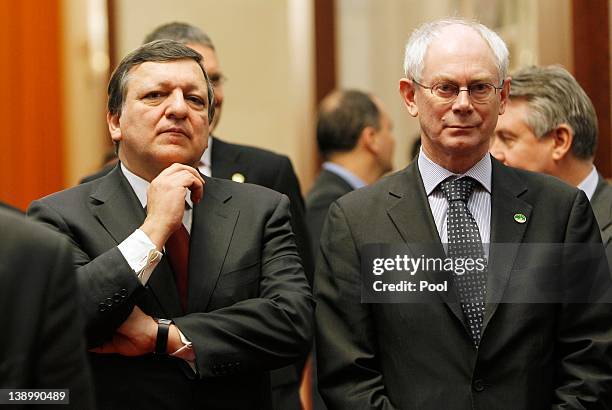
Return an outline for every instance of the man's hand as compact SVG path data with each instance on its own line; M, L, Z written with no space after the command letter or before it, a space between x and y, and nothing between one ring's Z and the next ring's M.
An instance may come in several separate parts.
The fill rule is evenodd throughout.
M91 352L100 353L114 353L126 356L138 356L150 353L154 351L157 337L157 324L152 317L147 315L136 305L131 314L117 330L111 341L107 342L101 346L90 350Z
M143 224L140 228L151 240L160 251L170 235L180 227L185 209L185 198L186 190L191 190L191 198L194 204L198 203L203 197L204 181L195 168L186 165L175 163L161 172L150 184L147 194L147 216Z

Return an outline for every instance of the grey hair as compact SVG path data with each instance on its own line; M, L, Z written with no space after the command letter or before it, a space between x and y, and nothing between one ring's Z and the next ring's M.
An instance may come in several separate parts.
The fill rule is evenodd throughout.
M209 36L196 26L181 22L172 22L159 26L146 36L143 43L147 43L153 41L163 39L170 39L185 44L189 43L196 44L215 50L214 44Z
M597 146L598 131L597 118L593 104L586 93L571 74L561 66L554 65L543 67L532 66L523 68L513 73L510 94L510 99L521 99L525 101L529 108L525 122L539 139L560 125L564 123L571 127L573 133L572 152L579 159L589 159L593 157Z
M451 17L448 17L423 24L413 31L405 47L404 68L405 77L420 80L424 64L424 59L428 48L432 41L439 36L444 28L454 25L463 25L474 29L485 41L489 46L493 53L495 58L500 83L507 75L509 63L509 53L506 45L499 35L487 27L477 21Z
M107 109L111 115L121 115L122 106L127 92L127 85L130 71L144 62L166 62L186 59L190 59L196 62L201 69L204 75L207 87L208 111L208 116L209 122L212 122L214 115L214 97L213 88L208 76L202 64L202 56L192 49L180 43L173 40L157 40L143 45L129 54L122 60L114 71L109 82L108 89L108 98Z

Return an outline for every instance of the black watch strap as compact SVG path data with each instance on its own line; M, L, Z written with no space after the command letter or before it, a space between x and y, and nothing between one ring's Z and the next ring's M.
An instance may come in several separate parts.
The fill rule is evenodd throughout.
M167 354L167 349L169 330L172 321L168 319L155 319L158 324L155 352L157 354Z

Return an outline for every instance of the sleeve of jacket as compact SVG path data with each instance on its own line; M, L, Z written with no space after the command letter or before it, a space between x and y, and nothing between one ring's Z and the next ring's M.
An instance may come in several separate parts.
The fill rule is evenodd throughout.
M288 196L290 200L291 224L295 237L297 248L303 264L305 273L309 283L312 285L313 281L314 265L313 250L311 247L310 239L306 225L304 203L303 198L301 194L300 185L291 162L287 157L283 157L279 169L273 189Z
M578 408L601 409L609 409L612 402L612 325L612 304L604 303L569 303L561 305L559 324L557 353L559 357L558 381L555 391L554 409ZM583 192L579 191L576 196L567 226L565 243L574 244L596 244L601 242L599 230L589 203Z
M39 265L43 265L48 272L44 277L45 282L38 285L45 287L45 299L38 339L39 349L39 359L36 363L36 372L39 376L36 388L68 388L70 392L70 405L66 408L83 409L94 409L93 398L93 391L85 351L85 346L83 334L83 325L75 296L78 292L75 279L70 248L64 240L58 238L57 241L48 241L40 246L38 250Z
M85 331L88 347L96 347L111 338L117 328L122 324L132 311L138 291L144 288L119 250L116 246L92 259L83 251L78 241L85 238L76 238L75 234L64 217L51 206L43 201L34 201L30 206L27 212L29 217L43 223L67 237L71 247L76 271L80 300L80 307L85 323Z
M317 262L315 277L315 293L317 301L316 314L316 335L318 376L319 390L329 408L340 409L395 409L386 395L383 377L379 369L375 330L372 322L370 305L361 302L360 255L352 235L350 226L342 210L337 203L332 203L321 237L320 251Z
M265 224L261 248L261 268L259 297L244 300L223 308L203 313L193 313L173 319L179 328L193 344L198 372L201 377L227 375L238 372L277 368L295 361L308 352L312 339L314 302L297 253L289 221L289 202L285 195L279 195L279 200Z

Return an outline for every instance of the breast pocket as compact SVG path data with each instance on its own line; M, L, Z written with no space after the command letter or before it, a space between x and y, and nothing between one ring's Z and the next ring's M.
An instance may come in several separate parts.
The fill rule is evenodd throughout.
M218 281L216 290L217 296L235 303L246 299L259 297L259 288L261 272L260 260L254 261L238 267L232 268L228 271L221 274Z

